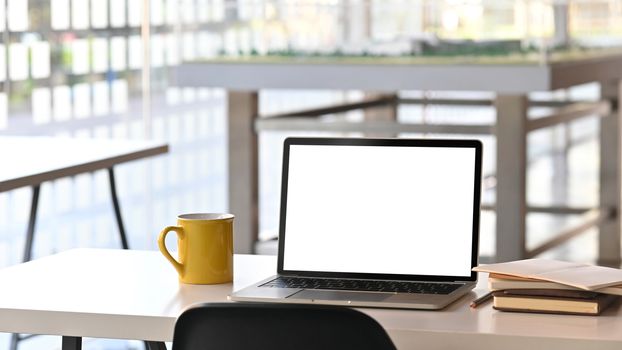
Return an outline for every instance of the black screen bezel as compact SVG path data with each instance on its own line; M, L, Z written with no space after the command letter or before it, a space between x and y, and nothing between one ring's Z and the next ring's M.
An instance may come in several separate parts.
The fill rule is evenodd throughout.
M441 276L363 273L303 271L284 270L284 249L285 243L287 196L290 147L294 145L357 146L420 147L457 148L473 148L475 152L475 167L473 205L472 245L471 268L477 266L479 238L482 168L482 144L479 140L449 139L389 139L367 138L323 138L291 137L284 140L282 172L281 201L280 209L277 271L279 275L336 278L375 279L380 280L429 281L477 281L477 273L472 271L470 276Z

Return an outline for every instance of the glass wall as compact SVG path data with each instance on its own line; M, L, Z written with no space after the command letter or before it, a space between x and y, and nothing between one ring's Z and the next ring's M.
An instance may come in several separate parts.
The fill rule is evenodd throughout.
M169 89L176 85L173 67L181 62L225 55L230 56L296 52L371 54L376 53L413 53L422 42L426 48L460 40L520 40L523 46L552 40L555 33L555 8L561 6L567 8L570 37L580 44L614 44L622 35L622 0L577 0L566 2L546 0L190 0L1 0L0 5L0 83L0 133L69 133L77 125L94 125L105 119L139 118L144 125L137 127L146 136L153 132L151 122L155 117L150 112L166 101L165 95L174 100L185 93ZM113 134L99 129L97 135Z
M0 0L0 135L44 135L125 139L148 138L170 142L170 155L120 166L118 171L121 200L133 247L155 248L154 237L160 227L170 223L182 211L226 211L226 125L224 92L216 87L186 88L176 82L175 67L186 61L235 58L240 56L343 55L373 56L378 55L459 54L472 46L511 42L501 50L528 50L533 46L555 46L556 28L566 28L574 45L612 46L622 38L622 0L576 0L567 2L548 0L141 0ZM105 173L93 173L43 184L35 257L75 246L118 246L110 207ZM26 188L0 194L0 267L20 260L30 199L30 189ZM278 138L262 137L262 223L263 237L271 237L276 230L278 191L273 178L278 175ZM362 97L359 91L270 91L261 94L262 114ZM490 110L479 114L489 118Z

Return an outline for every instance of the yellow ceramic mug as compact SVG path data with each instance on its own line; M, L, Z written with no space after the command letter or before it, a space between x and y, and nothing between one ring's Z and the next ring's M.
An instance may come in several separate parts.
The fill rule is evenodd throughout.
M232 282L233 278L233 222L234 216L230 214L185 214L177 216L177 226L168 226L161 231L158 238L158 245L161 252L171 263L178 273L181 282L193 284L214 284ZM176 232L178 239L179 260L174 259L166 248L165 241L166 235L172 231Z

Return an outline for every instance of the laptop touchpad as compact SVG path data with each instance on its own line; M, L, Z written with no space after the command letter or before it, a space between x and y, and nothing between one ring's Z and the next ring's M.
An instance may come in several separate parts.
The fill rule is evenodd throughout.
M339 291L315 290L302 290L288 297L288 299L305 299L324 300L347 301L364 301L373 302L385 300L394 294L378 293L355 292Z

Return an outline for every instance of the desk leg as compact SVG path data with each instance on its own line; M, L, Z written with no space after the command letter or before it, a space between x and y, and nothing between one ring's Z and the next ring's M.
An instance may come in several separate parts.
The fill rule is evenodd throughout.
M27 231L24 251L23 262L30 261L32 256L32 249L34 240L34 236L38 206L39 197L40 189L40 184L39 184L32 187L33 190L32 195L31 208Z
M38 205L40 190L40 184L39 184L32 187L33 192L32 193L31 207L24 249L23 262L31 261L32 256L32 251L33 247L35 230L37 213L38 209ZM26 339L19 334L12 334L11 337L10 350L17 350L19 341Z
M82 348L82 338L80 337L62 336L62 350L81 350Z
M229 211L235 215L235 228L234 247L235 253L252 253L258 237L259 224L258 211L259 196L258 189L258 139L254 129L254 122L258 115L258 91L228 91L228 170L229 182L228 186L229 202Z
M605 118L600 118L600 208L604 211L613 210L613 215L599 225L599 241L598 264L616 267L620 267L621 259L621 242L620 238L621 224L620 208L622 203L621 192L622 188L621 181L622 173L621 169L622 157L621 145L622 131L622 109L619 104L622 99L622 83L618 81L602 82L601 91L602 98L610 100L614 108L611 115Z
M365 92L365 100L379 99L383 99L387 101L386 105L377 106L363 109L364 117L366 122L388 121L393 122L397 122L398 116L398 96L395 92L391 94L381 93ZM384 134L368 133L364 136L371 137L398 137L400 134Z
M120 206L117 195L114 171L112 167L107 169L108 171L110 187L111 195L112 200L115 214L120 236L121 241L123 249L129 249L128 242L123 223L121 213Z
M10 335L12 336L11 337L9 350L17 350L19 341L21 340L19 334L14 333Z
M163 342L145 341L145 344L146 350L167 350L166 346L167 345Z
M526 127L527 121L528 101L525 95L501 95L496 98L495 105L497 112L496 134L497 152L496 176L497 180L496 193L496 261L504 261L521 259L525 257L526 230L526 183L527 161L527 131Z

